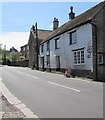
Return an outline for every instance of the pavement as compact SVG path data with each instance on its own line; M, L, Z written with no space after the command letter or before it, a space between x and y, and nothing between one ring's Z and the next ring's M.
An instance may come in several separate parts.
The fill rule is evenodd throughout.
M3 118L1 119L6 118L25 118L24 114L17 108L8 102L8 101L4 95L3 94L0 98L2 102L2 112L0 114L1 117L0 118Z
M10 118L10 120L11 120L11 118L20 118L25 118L25 115L16 107L7 100L6 95L5 97L2 90L3 90L2 82L1 77L2 79L2 70L0 70L0 120L2 119L3 120L8 118L9 119ZM0 67L3 67L1 64Z

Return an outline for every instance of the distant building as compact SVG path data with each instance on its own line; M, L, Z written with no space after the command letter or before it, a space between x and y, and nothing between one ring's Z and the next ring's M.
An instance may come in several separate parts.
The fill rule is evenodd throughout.
M44 70L48 69L53 70L65 72L66 69L71 68L72 72L73 75L89 77L93 77L94 80L105 81L105 1L104 1L76 17L75 18L75 13L73 13L73 7L71 7L71 10L69 14L69 21L60 27L58 27L58 19L55 18L53 23L55 23L54 26L53 32L46 38L40 43L40 47L39 64L40 69L44 69Z
M29 59L29 45L27 44L20 47L20 52L22 56L24 56L28 61Z
M12 56L17 53L18 53L18 50L13 47L11 48L10 49L10 56Z
M36 51L40 51L39 50L39 44L53 32L49 30L44 30L38 29L37 32L38 42L38 46L37 48L36 39L35 26L32 26L31 30L30 31L29 39L28 43L29 47L29 66L30 68L35 67L36 69L37 63L37 56ZM38 50L37 49L38 47Z

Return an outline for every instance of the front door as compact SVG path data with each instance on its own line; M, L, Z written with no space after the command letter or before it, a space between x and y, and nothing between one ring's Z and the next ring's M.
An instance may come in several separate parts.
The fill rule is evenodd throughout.
M60 56L56 56L56 70L59 71L60 71Z
M44 71L44 57L41 57L42 64L42 68Z

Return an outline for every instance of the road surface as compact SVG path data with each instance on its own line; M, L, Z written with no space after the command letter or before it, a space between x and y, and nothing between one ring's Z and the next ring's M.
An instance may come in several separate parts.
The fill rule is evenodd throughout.
M10 91L13 94L20 100L29 108L40 118L103 118L103 84L101 83L82 80L77 80L73 78L67 78L64 76L51 73L36 71L37 70L32 70L28 68L17 67L13 67L3 66L5 67L0 67L1 70L2 68L2 76L3 82L5 85Z

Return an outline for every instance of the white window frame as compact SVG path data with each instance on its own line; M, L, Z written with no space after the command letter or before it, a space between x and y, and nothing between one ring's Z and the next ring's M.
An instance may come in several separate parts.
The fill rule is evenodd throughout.
M74 58L73 56L74 60L74 65L84 65L85 63L85 53L84 49L80 49L82 50L77 50L73 51L74 53L73 52L74 56Z
M55 40L55 49L59 49L60 47L60 39L58 38L56 39Z
M45 44L47 44L47 51L51 50L50 49L50 42L49 41Z
M74 32L73 30L70 34L70 45L75 44L77 43L76 30Z

